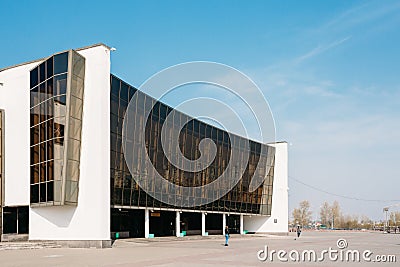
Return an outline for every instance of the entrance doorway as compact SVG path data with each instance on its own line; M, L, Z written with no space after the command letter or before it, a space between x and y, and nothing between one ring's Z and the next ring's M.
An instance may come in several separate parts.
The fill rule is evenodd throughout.
M191 212L183 212L180 217L181 221L181 232L186 230L186 235L201 235L202 222L201 213L197 212L189 213Z
M155 237L166 236L174 236L175 234L175 227L176 213L173 211L152 211L154 212L149 212L150 219L149 224L149 230L150 234L154 234Z
M208 213L206 216L206 232L210 235L222 234L223 216L224 215L220 214Z
M112 238L137 238L141 238L145 237L144 222L145 217L144 210L134 209L117 209L113 208L111 211L111 228ZM116 236L117 232L119 237Z
M231 216L226 216L226 226L227 224L230 230L230 233L235 234L239 234L240 232L240 215L229 215Z
M1 234L28 234L29 230L29 210L28 206L21 206L17 207L3 207L3 233Z

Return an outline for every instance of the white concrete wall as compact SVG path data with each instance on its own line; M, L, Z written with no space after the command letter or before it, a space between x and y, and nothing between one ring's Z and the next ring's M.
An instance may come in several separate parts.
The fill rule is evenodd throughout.
M103 45L77 51L86 58L84 103L83 112L82 141L80 165L80 173L78 206L46 207L30 208L30 229L29 240L110 240L110 87L110 50Z
M0 109L5 110L5 152L4 156L5 162L5 206L29 205L30 201L30 115L30 75L29 70L41 62L37 62L20 66L0 72L0 83L4 83L0 87Z
M275 158L274 178L272 202L271 216L244 216L244 229L250 232L267 233L288 233L288 148L286 142L282 142L269 145L276 147ZM273 223L275 218L278 223Z

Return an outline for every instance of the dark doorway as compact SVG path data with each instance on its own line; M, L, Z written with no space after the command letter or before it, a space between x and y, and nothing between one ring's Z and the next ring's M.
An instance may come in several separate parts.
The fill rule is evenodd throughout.
M3 234L28 234L29 230L29 210L28 206L22 206L18 207L4 207L3 210Z
M134 209L111 209L111 226L112 238L116 238L115 233L118 233L119 238L125 238L129 237L134 238L139 238L139 237L143 238L145 235L144 227L144 223L145 217L144 210Z
M150 228L149 231L150 234L154 234L155 237L166 236L174 236L175 234L175 225L176 213L172 211L154 211L149 213L150 218L149 225Z
M241 233L240 232L240 215L229 215L231 216L226 215L226 226L227 224L230 230L230 233L237 234Z
M209 212L206 216L206 233L207 231L209 235L218 234L222 234L223 219L222 214L216 214L212 213L211 215Z
M202 225L201 213L194 213L196 212L191 213L187 212L183 212L180 217L181 221L181 231L186 231L186 235L201 235L201 229Z

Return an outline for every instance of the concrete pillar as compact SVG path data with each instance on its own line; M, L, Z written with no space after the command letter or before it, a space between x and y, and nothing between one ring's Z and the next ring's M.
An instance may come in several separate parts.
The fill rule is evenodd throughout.
M205 236L206 228L206 216L205 212L200 213L202 214L202 236Z
M149 211L148 209L145 209L145 238L149 238L149 219L150 221Z
M176 237L180 237L180 231L181 233L180 226L180 212L178 211L176 211L176 218L175 227Z
M223 220L222 231L223 229L222 234L225 235L226 220L226 214L224 213L222 214L223 218Z
M243 217L243 214L240 214L240 234L243 235L244 233Z

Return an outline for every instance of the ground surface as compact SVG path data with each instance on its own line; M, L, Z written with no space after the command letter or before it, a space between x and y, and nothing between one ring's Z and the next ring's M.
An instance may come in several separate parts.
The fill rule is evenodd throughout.
M400 234L389 234L365 232L304 232L300 238L295 241L293 232L288 236L232 236L228 247L223 246L224 240L222 236L199 237L171 238L158 238L150 240L140 239L131 239L119 240L114 243L113 248L107 249L78 249L52 248L50 244L30 246L26 244L7 244L1 243L0 250L0 266L114 266L118 267L133 266L284 266L288 264L302 266L399 266L400 258ZM397 263L389 263L365 262L362 258L359 263L340 261L331 261L326 253L325 260L320 262L292 262L287 254L288 262L284 263L280 262L275 254L272 263L269 258L265 261L260 261L257 257L257 252L268 246L268 250L284 250L288 253L294 249L301 254L305 250L315 250L318 258L323 250L331 248L338 250L337 243L338 238L344 238L349 246L342 251L351 250L359 250L361 254L365 250L370 250L373 254L369 256L373 261L376 255L395 255ZM295 251L292 256L296 257Z

